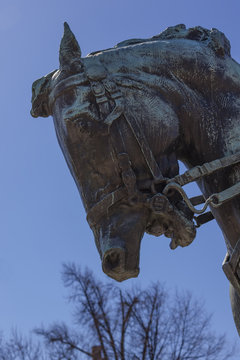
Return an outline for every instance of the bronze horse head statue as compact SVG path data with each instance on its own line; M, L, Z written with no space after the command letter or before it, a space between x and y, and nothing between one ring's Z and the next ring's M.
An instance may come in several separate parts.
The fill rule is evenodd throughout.
M223 231L228 250L223 269L231 282L231 295L233 312L236 324L240 332L240 281L237 274L240 258L240 222L239 213L240 145L239 141L240 127L240 66L230 57L230 44L225 35L216 29L209 30L199 27L187 29L183 24L172 27L149 39L134 39L121 42L113 48L95 52L82 59L79 44L66 22L60 49L60 68L34 82L31 114L35 117L52 115L59 143L80 193L102 262L103 271L116 280L121 281L138 275L140 245L144 232L158 236L164 234L171 239L170 247L187 246L194 240L198 225L214 217ZM195 217L193 213L201 213L193 207L204 199L188 199L181 186L192 181L197 181L206 201L204 208L210 203L211 214ZM179 175L178 159L183 161L189 169L185 174Z

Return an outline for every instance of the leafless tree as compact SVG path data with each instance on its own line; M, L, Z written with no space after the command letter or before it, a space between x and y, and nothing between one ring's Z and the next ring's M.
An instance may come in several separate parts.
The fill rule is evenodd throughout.
M35 333L41 336L52 360L68 359L79 360L92 358L92 345L99 345L101 349L101 360L108 360L223 360L233 359L234 349L228 347L225 336L215 335L211 330L210 324L211 318L207 316L201 304L193 299L189 293L181 294L177 293L171 297L161 285L157 283L144 290L139 289L121 290L112 282L106 284L97 280L89 270L83 271L72 263L71 265L64 265L63 276L64 285L70 290L69 299L74 305L74 326L68 327L64 324L56 323L49 327L36 329Z
M9 340L6 342L1 334L0 339L0 360L47 360L41 347L39 343L34 342L30 337L25 338L15 330L13 330Z

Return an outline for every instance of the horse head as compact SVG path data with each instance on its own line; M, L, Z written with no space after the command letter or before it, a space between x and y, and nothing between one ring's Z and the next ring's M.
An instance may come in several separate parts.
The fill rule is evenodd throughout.
M148 117L162 118L154 131L140 119L134 117L134 106L131 112L126 111L126 105L116 83L96 57L92 60L87 58L81 58L81 50L75 37L66 23L61 43L59 57L60 65L59 69L34 82L31 114L35 117L52 115L59 143L78 188L87 213L87 219L95 236L95 240L102 262L103 271L111 277L119 281L139 275L139 254L141 240L145 231L156 236L163 234L172 239L171 248L188 245L195 238L195 228L192 220L193 214L187 210L179 197L175 196L170 200L160 192L166 184L166 179L175 176L178 172L178 163L173 149L179 136L176 115L169 105L161 99L155 99L156 103ZM124 96L129 101L127 108L131 108L131 96L140 103L144 111L144 107L149 108L149 100L144 89L138 83L134 92ZM158 131L158 141L154 140L150 149L149 142ZM155 113L157 106L162 112ZM172 126L175 120L176 126ZM145 127L143 132L141 126Z
M188 29L183 25L171 27L150 39L133 39L120 43L114 48L97 52L82 59L79 44L66 22L59 57L60 68L33 83L32 112L33 117L53 115L58 141L80 193L102 262L103 271L111 277L119 281L137 276L139 271L139 253L141 240L145 231L156 236L164 235L172 239L169 247L186 246L193 242L196 232L192 214L201 213L210 203L213 215L207 213L194 218L198 225L215 217L223 231L228 248L228 253L224 261L224 270L232 285L231 295L234 318L240 335L240 289L239 266L240 262L239 169L240 156L239 143L240 95L239 65L230 57L230 44L224 35L216 29L210 30L198 27ZM201 204L203 196L189 200L181 187L192 181L198 181L206 201L202 211L192 205ZM182 160L190 168L185 174L179 175L177 159Z

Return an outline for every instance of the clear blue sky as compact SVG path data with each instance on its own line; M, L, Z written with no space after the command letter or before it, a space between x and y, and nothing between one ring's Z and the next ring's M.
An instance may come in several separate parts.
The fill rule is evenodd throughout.
M0 147L1 182L0 195L0 328L7 333L13 325L25 332L42 323L46 325L55 320L70 320L70 312L65 299L66 294L61 282L60 271L63 262L75 261L83 266L87 265L100 278L107 281L106 275L102 274L100 259L94 244L93 236L85 219L85 214L75 185L58 146L51 118L43 119L34 119L30 117L31 85L33 81L58 67L58 50L63 31L63 22L68 21L78 40L84 56L91 51L110 47L123 40L135 37L149 37L157 34L169 26L184 23L189 27L199 25L209 28L215 27L224 32L231 42L233 57L240 63L239 21L240 11L240 0L204 0L200 1L188 0L120 0L68 0L0 0L0 38L1 44L0 71L1 75L0 90L1 94ZM141 252L141 272L138 279L126 282L147 286L152 281L159 280L169 287L190 290L198 298L204 299L208 311L213 314L213 326L216 331L225 332L231 340L238 339L232 318L228 293L228 283L222 270L221 265L226 251L223 237L215 222L199 230L195 242L187 248L170 251L168 239L144 236Z

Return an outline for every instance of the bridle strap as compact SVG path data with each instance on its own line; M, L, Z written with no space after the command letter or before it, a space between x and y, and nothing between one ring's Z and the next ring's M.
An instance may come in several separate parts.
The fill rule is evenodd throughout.
M87 220L90 226L92 226L96 225L109 208L117 202L127 197L128 193L126 188L122 186L107 195L102 199L94 205L91 208L88 212L87 216Z
M64 79L63 79L57 83L51 91L49 95L49 103L50 107L52 107L58 97L59 97L66 91L76 87L77 86L87 85L88 84L88 80L85 73L81 73L75 74Z
M112 123L123 115L123 117L127 122L139 146L148 167L153 177L153 182L160 182L166 180L162 174L160 169L157 163L147 140L133 113L126 110L123 105L120 92L117 89L113 81L105 81L105 87L107 84L107 90L111 95L115 103L115 107L103 122L109 126L109 134L111 130ZM87 220L91 226L96 225L101 218L108 210L112 206L117 202L127 197L130 199L132 194L134 197L136 178L131 167L131 163L128 154L127 154L124 140L122 136L121 128L117 125L118 131L120 138L112 144L118 158L124 156L125 158L125 164L127 157L129 163L126 169L122 169L120 164L121 174L124 185L107 195L97 203L90 208L87 215ZM94 87L92 86L93 92L97 101L98 99L98 93L94 91ZM102 87L101 98L104 96L104 87ZM108 102L107 96L103 98L107 100L101 101L103 103ZM92 81L93 80L89 79L91 85Z
M133 113L125 109L124 114L128 124L131 129L134 136L140 148L144 158L153 177L154 181L159 181L166 180L162 174L162 173L156 161L148 142L137 120L133 114Z
M210 212L212 211L209 211L205 213L198 216L195 216L193 217L196 223L196 228L198 228L203 225L210 221L214 220L214 217L212 213Z
M240 152L237 153L232 155L229 155L222 158L211 161L212 162L205 163L201 166L197 166L192 168L181 175L176 175L173 179L169 179L168 182L175 182L182 186L183 186L194 181L196 181L203 177L210 175L215 172L219 170L223 169L232 165L237 164L240 162Z
M196 181L203 177L207 176L217 171L236 164L240 163L240 152L235 154L231 155L206 163L201 166L197 166L185 172L184 174L175 176L174 178L167 180L167 184L163 190L163 194L169 195L170 191L174 190L180 193L183 199L189 208L193 213L200 214L204 213L210 203L212 207L216 208L220 206L224 203L240 195L240 182L238 182L232 186L226 189L221 192L210 195L206 201L203 197L198 204L204 203L203 208L201 209L196 209L192 201L188 197L182 187L183 186L194 181Z
M193 206L204 202L203 196L197 197L195 201L191 201L187 196L182 187L184 185L211 174L216 171L238 163L240 162L240 153L231 155L196 167L189 170L183 174L168 180L168 183L164 189L162 194L168 195L170 190L176 190L182 195L183 199L193 213L202 214L210 203L215 208L220 206L224 203L240 195L240 182L237 183L219 193L212 194L206 201L202 209L198 210ZM128 195L127 188L121 186L120 188L107 195L89 210L87 218L90 223L93 223L93 217L95 223L99 222L95 219L100 219L109 207L113 205L118 201L121 200ZM198 226L208 221L212 220L212 216L208 214L206 217L199 217L199 222L196 222ZM176 182L177 179L182 185ZM220 166L221 163L224 166Z

